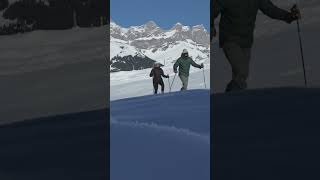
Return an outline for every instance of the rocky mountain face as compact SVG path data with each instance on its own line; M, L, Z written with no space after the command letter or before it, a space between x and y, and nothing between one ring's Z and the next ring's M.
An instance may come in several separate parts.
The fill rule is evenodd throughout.
M111 37L122 40L127 41L131 41L132 45L138 48L142 48L144 49L152 47L159 47L163 44L167 42L171 42L182 41L189 39L201 45L208 47L209 45L209 34L204 26L200 25L191 27L187 26L184 26L180 23L175 24L170 30L164 30L159 27L152 20L144 25L140 26L135 26L128 28L124 28L118 25L114 22L111 22L111 28L110 33Z
M167 30L160 28L156 23L152 21L140 26L132 26L128 28L124 28L112 21L110 25L111 47L111 70L118 71L123 71L128 70L120 67L119 62L126 63L130 63L123 59L128 59L126 56L132 56L130 64L136 61L141 61L141 57L137 56L137 54L142 54L145 58L150 60L140 64L140 66L134 66L136 70L153 67L151 61L159 61L164 64L172 64L174 60L178 58L184 48L189 50L189 53L195 61L209 58L209 51L210 44L209 40L210 36L208 32L203 25L199 25L191 27L189 26L185 26L180 23L175 24L171 29ZM130 49L132 54L125 53L126 49ZM119 51L119 46L123 47L121 51ZM121 66L124 67L123 63Z

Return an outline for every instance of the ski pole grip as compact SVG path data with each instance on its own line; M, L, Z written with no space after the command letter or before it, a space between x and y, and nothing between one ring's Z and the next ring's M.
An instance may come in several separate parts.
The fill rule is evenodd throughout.
M298 9L298 5L296 4L294 4L290 10L292 11L290 12L296 12Z

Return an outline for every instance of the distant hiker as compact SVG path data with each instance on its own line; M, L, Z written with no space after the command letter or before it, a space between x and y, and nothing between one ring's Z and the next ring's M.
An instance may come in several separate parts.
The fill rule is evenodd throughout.
M246 81L249 75L249 66L251 54L251 46L252 48L256 17L259 10L271 18L281 20L290 23L302 17L298 8L291 8L290 12L277 7L269 0L213 0L212 5L213 14L212 31L212 36L216 37L216 31L214 25L214 19L221 15L219 26L219 44L230 64L232 69L232 80L228 84L225 91L227 92L237 90L245 89L247 85Z
M180 58L176 61L173 67L175 73L177 73L178 72L177 69L179 66L179 76L181 80L182 84L181 92L183 90L187 90L189 74L190 66L191 65L195 67L200 68L200 69L204 67L203 63L200 65L196 64L189 55L187 49L184 49L182 53Z
M161 89L161 93L164 93L164 83L162 79L162 77L167 78L169 78L169 75L164 75L164 71L163 70L160 66L160 63L155 63L153 68L150 73L150 77L153 77L153 84L154 90L154 94L157 94L158 90L158 86L160 83Z

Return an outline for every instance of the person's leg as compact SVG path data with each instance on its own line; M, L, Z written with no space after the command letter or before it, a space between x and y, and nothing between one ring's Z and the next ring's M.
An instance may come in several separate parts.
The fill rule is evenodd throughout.
M183 90L187 90L188 82L188 77L183 75L179 75L180 79L181 79L182 85L181 92Z
M245 89L247 87L247 83L246 81L249 75L249 66L250 60L251 48L241 48L238 44L229 42L224 44L223 49L224 53L230 64L232 69L232 79L228 84L226 88L226 92L237 90Z
M156 81L153 82L154 90L154 94L157 94L158 88L158 82Z
M164 83L162 79L161 79L159 83L161 87L161 93L164 93L164 90L165 86L164 88Z
M183 80L181 75L179 75L180 81L181 79L182 86L180 90L182 91L183 89L183 84L184 86Z
M188 81L189 77L187 76L185 76L185 78L184 89L187 90L188 88Z

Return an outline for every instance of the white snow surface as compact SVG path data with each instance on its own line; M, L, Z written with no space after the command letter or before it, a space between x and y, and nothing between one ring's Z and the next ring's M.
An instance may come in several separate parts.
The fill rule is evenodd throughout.
M113 59L111 58L117 56L121 57L130 56L130 55L134 57L135 55L144 57L144 55L136 48L127 44L125 41L113 38L111 38L110 43L110 59Z
M112 180L122 179L157 180L175 180L179 179L188 180L210 180L210 99L208 90L189 90L191 91L178 92L167 94L146 96L120 100L111 102L111 141L110 148L111 166L110 171Z
M182 41L177 41L175 45L170 45L168 46L170 47L165 50L159 49L153 53L153 49L143 50L142 51L145 55L152 59L164 64L164 60L166 65L169 63L172 63L180 57L183 50L183 49L187 49L190 57L191 57L195 60L200 60L207 59L209 58L209 54L203 52L200 50L205 50L205 48L200 46L198 46L191 40L186 39L188 40Z
M210 80L210 62L208 53L203 52L207 49L196 44L193 40L187 39L173 43L163 44L163 48L154 48L149 46L145 49L140 49L130 46L130 41L119 40L112 37L110 47L111 55L110 57L141 54L157 61L165 65L163 68L165 74L170 74L170 79L163 78L165 85L165 94L152 95L153 91L152 78L149 76L151 69L115 72L110 74L110 97L111 101L110 105L111 123L111 142L110 147L111 167L110 171L112 180L122 179L157 180L173 180L182 179L187 180L191 179L210 180L210 100L209 96ZM190 55L198 64L204 63L205 67L204 71L191 66L189 80L189 91L178 92L181 87L181 81L177 75L174 80L173 64L181 55L182 49L188 49ZM138 26L134 27L130 27L128 31L124 28L118 29L118 34L124 34L129 31L144 31L146 26ZM156 36L150 35L139 40L150 40L154 39L159 40ZM170 32L166 32L163 36L173 36L175 33L175 29ZM169 94L169 83L173 82L172 90ZM151 27L155 24L150 21L147 25ZM205 88L203 72L205 76L206 87ZM186 118L185 114L186 110L189 114ZM183 30L188 30L184 26Z
M65 30L39 30L27 33L4 36L0 36L1 46L0 44L1 56L0 75L9 75L21 73L30 72L37 70L46 69L53 67L57 67L66 64L72 64L74 63L91 61L97 59L105 59L105 55L107 54L106 31L109 26L102 26L104 27L90 28L81 28ZM107 59L106 61L106 73L107 71Z

